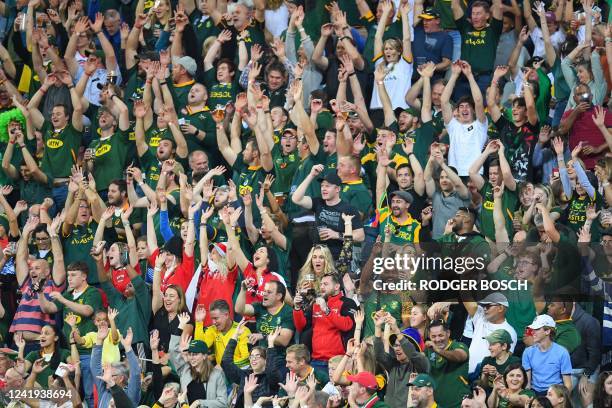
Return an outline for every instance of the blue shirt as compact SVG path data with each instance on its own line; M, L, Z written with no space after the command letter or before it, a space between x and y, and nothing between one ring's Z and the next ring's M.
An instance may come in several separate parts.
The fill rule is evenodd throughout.
M569 352L562 346L553 342L551 347L543 353L536 344L525 349L522 358L522 364L526 371L531 370L531 379L532 389L538 392L545 392L552 384L563 384L562 375L572 375L572 369Z
M414 30L414 40L412 44L412 51L414 56L414 60L417 66L430 61L436 63L441 63L443 57L452 60L453 45L452 39L448 33L444 31L429 33L425 33L423 26L417 26Z

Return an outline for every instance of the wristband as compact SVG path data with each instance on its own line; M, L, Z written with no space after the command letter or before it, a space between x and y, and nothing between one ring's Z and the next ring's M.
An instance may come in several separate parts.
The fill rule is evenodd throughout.
M349 77L356 75L356 73L354 70L352 73L348 74Z
M43 88L40 88L39 91L44 95L45 95L47 91Z
M15 144L16 142L14 139L13 141L9 141L10 144Z
M74 88L74 85L72 84L68 85L67 86L69 90Z
M19 146L21 150L22 149L26 147L26 146L27 145L23 144Z
M166 85L167 85L167 81L165 79L164 81L160 81L160 85L163 85L161 86Z
M266 114L270 114L270 110L268 109L269 110L264 110L265 115Z
M143 27L143 25L139 24L135 24L134 27L135 28L139 30L141 30Z

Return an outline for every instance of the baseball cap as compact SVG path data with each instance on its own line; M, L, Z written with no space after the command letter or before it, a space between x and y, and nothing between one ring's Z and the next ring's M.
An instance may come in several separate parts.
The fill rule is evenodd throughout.
M185 351L192 353L208 354L209 352L207 345L202 341L200 340L192 340L189 345L188 349Z
M340 178L335 170L329 170L323 177L319 178L319 182L325 181L329 183L334 185L341 186L342 182Z
M432 377L427 374L422 373L422 374L417 375L415 379L409 383L409 386L424 387L430 387L434 389L435 389L436 385L435 382Z
M509 307L509 304L507 298L502 293L498 292L493 292L485 297L484 299L478 302L479 305L496 304L503 305L501 306Z
M291 133L292 136L297 136L297 130L294 128L286 128L282 133L282 135L285 135L287 133Z
M413 202L413 196L409 192L400 190L398 190L391 193L390 198L392 198L396 196L400 198L410 204Z
M420 118L420 114L419 110L413 107L407 107L409 108L402 109L401 112L405 112L409 114L418 118Z
M550 23L556 23L557 21L555 13L551 11L545 13L546 21Z
M488 336L483 337L483 339L485 339L491 344L499 343L506 344L512 344L512 339L510 333L504 329L497 329L489 334Z
M349 381L357 383L369 389L377 389L378 385L374 374L366 371L359 373L355 375L350 375L346 377Z
M420 18L429 20L437 18L441 17L440 16L437 10L436 11L433 7L429 7L425 9L423 13L418 16Z
M528 326L531 329L535 330L539 329L543 327L550 327L555 328L556 324L553 318L550 316L546 314L541 314L543 315L536 316L536 317L532 323L532 324Z
M197 70L197 66L196 62L192 57L188 56L184 56L177 58L173 58L173 64L177 64L183 66L188 73L192 76L194 76Z
M105 55L103 50L101 50L97 49L93 51L88 49L84 51L85 56L88 57L92 56L92 55L103 60L105 59Z

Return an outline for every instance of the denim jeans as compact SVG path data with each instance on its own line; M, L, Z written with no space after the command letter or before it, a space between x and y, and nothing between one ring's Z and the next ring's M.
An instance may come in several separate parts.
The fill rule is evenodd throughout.
M459 31L455 30L447 30L448 35L452 38L453 44L452 62L456 61L456 60L460 59L461 53L461 45L462 40Z
M554 115L553 117L551 126L554 128L559 126L562 116L565 111L568 102L568 98L563 98L565 99L560 99L556 101L556 103L554 111Z
M93 390L94 385L93 376L91 370L90 363L91 355L87 354L80 356L81 382L84 393L85 399L88 407L94 407Z
M55 204L54 206L57 213L61 212L65 205L66 200L68 193L68 184L64 184L56 187L53 187L52 192L52 197Z
M316 369L321 372L326 373L328 372L328 361L320 360L311 360L310 365L315 369Z

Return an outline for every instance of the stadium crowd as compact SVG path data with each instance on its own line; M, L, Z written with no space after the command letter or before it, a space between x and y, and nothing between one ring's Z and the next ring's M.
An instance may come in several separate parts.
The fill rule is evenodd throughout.
M610 2L562 0L189 0L0 0L0 347L0 407L180 407L403 408L612 407L612 118L608 106L612 84L612 25L607 24ZM473 282L493 290L428 290L427 282Z

